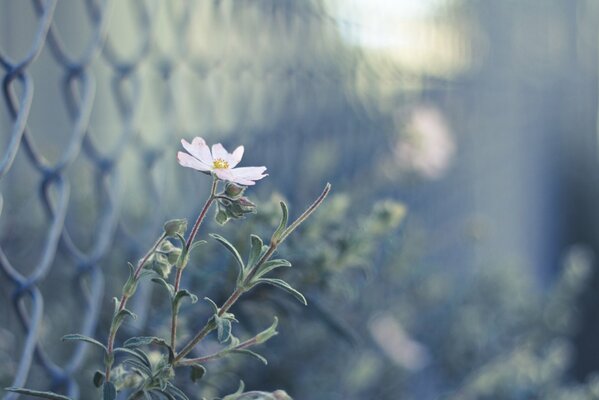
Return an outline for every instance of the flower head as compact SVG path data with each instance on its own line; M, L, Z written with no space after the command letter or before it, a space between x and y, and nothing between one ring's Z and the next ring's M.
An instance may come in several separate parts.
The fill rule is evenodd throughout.
M202 137L195 137L190 143L183 139L180 141L187 152L178 151L177 157L179 164L185 167L208 173L212 173L222 180L232 182L241 185L254 185L256 181L265 177L266 167L245 167L235 168L237 164L241 161L244 151L243 145L238 147L231 153L227 152L221 143L213 144L211 150Z

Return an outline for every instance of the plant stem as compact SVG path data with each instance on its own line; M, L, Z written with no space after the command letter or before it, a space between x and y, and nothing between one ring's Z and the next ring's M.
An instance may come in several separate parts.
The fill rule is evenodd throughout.
M195 222L191 232L185 243L185 253L187 254L200 227L209 209L216 198L216 192L218 181L218 179L214 176L211 188L211 192ZM171 338L170 343L172 351L176 352L176 335L177 327L178 311L173 307L171 322ZM174 290L175 294L179 291L182 274L185 265L184 265L177 269L174 285Z
M317 199L284 231L282 236L277 242L271 241L268 249L255 265L251 271L247 275L245 279L234 291L220 308L217 315L220 317L230 309L246 290L247 283L249 284L261 265L268 261L278 247L288 236L295 229L311 215L322 203L330 191L331 186L328 182L323 191ZM213 330L217 328L211 318L204 326L182 349L175 357L172 364L174 366L178 363L188 354L192 351L195 346L209 334Z
M206 356L191 359L187 359L181 360L178 364L178 366L187 366L208 361L219 358L223 356L227 353L233 350L239 350L247 348L252 346L257 343L257 337L252 338L247 340L243 342L232 348L226 349L222 351Z
M138 280L143 267L159 245L165 238L165 234L163 233L150 249L138 263L134 272L134 279ZM109 357L113 355L115 337L118 329L114 325L114 316L112 321L108 339L107 340L107 352ZM119 302L119 307L115 314L115 317L121 310L125 309L129 296L123 293ZM110 374L111 364L107 363L105 371L105 380L108 382L110 379Z

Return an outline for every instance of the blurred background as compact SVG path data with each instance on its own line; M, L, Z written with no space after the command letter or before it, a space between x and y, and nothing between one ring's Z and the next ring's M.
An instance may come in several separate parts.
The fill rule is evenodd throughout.
M278 198L286 198L295 216L331 181L334 191L324 207L279 252L295 266L283 276L306 295L310 306L304 308L282 293L267 289L255 292L233 310L240 321L237 336L248 337L280 316L280 335L258 350L269 359L268 367L239 356L213 363L199 384L180 383L193 398L212 398L233 392L242 378L249 389L284 390L297 399L599 399L599 279L595 256L599 248L598 99L599 2L592 0L373 0L147 1L0 0L0 195L0 387L23 386L66 393L85 400L97 396L90 377L102 358L92 349L59 341L64 334L79 332L105 340L111 316L111 297L118 295L128 272L126 262L140 258L169 218L195 218L209 189L209 178L178 166L175 157L181 138L200 136L231 149L242 143L246 149L243 165L267 165L270 176L247 192L258 205L258 215L221 227L213 222L200 233L219 232L247 249L249 232L268 234L276 223ZM223 301L232 289L235 271L222 249L212 242L196 257L183 285L200 296ZM144 283L132 304L139 317L122 328L120 336L165 333L170 312L161 291ZM205 303L185 311L183 336L200 327L211 311ZM210 339L197 350L202 355L216 343Z

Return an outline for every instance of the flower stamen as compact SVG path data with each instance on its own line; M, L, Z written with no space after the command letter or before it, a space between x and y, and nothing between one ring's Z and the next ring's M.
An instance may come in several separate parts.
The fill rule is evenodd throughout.
M229 167L229 163L226 161L220 158L213 160L213 168L216 169L228 169Z

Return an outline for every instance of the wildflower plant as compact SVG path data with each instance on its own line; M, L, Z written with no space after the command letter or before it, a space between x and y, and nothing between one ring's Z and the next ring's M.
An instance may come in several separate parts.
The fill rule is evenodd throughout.
M63 337L63 341L84 341L102 351L104 366L93 374L93 383L99 390L101 400L113 400L117 398L187 400L189 396L175 385L175 376L186 368L192 382L202 378L210 361L236 354L245 354L266 363L266 359L253 350L255 346L264 343L277 334L278 320L275 316L270 326L252 337L242 340L234 335L234 323L238 322L230 309L243 295L259 285L269 285L286 291L306 306L306 298L286 281L271 276L274 270L283 267L291 267L291 263L284 259L272 259L278 248L323 202L331 188L328 183L320 195L297 219L290 223L288 208L284 201L279 203L281 215L278 225L267 242L257 235L251 234L249 254L244 258L235 246L223 236L213 233L208 237L225 248L235 261L238 270L235 289L221 306L209 298L204 298L213 311L203 326L190 339L178 344L178 323L180 307L183 301L198 302L197 296L181 286L182 276L188 266L191 253L208 244L206 240L196 240L200 228L210 209L216 205L215 220L221 225L233 220L239 220L256 211L256 205L244 196L246 188L267 176L265 167L236 167L242 158L245 149L241 145L230 154L219 142L210 148L202 138L196 137L192 142L180 141L187 152L178 152L177 158L180 165L200 171L212 177L212 184L209 194L189 233L187 219L176 219L165 222L163 231L147 252L135 265L128 263L129 276L123 286L120 298L113 298L114 310L106 343L80 334L70 334ZM128 302L135 294L141 279L147 279L162 287L169 300L171 312L170 334L168 338L153 336L134 336L123 341L121 346L116 346L119 328L127 318L137 318L127 307ZM243 381L238 391L223 398L227 400L280 400L291 399L283 390L270 393L256 391L244 392ZM197 345L214 331L222 347L213 353L197 357L190 355ZM49 392L13 387L5 390L40 398L62 400L70 400L67 396ZM149 351L150 346L162 351Z

